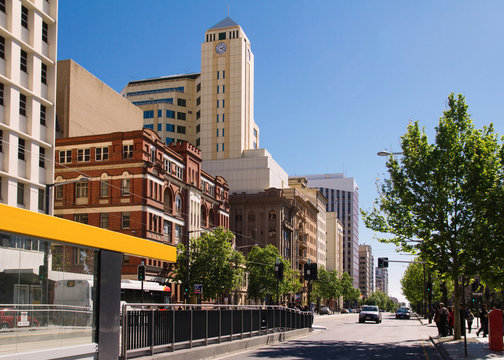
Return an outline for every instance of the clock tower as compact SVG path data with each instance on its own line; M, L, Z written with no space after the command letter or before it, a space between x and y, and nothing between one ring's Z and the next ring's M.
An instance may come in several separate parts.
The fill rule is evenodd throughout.
M205 34L205 40L201 45L201 149L204 160L218 160L234 158L240 158L245 150L257 149L259 145L259 129L255 123L253 113L254 101L254 59L249 41L242 28L229 17L208 29Z

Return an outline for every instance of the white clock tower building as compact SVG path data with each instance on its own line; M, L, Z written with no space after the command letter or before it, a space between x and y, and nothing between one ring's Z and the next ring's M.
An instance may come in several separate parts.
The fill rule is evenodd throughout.
M206 31L205 40L201 47L201 112L202 116L201 127L201 148L204 160L212 160L234 158L240 158L244 150L257 149L259 145L259 130L254 121L254 57L252 53L250 43L240 26L228 17Z

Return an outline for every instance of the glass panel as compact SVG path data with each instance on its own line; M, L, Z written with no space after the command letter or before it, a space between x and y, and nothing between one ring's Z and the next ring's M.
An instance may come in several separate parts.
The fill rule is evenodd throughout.
M93 289L95 270L95 250L6 233L0 233L0 356L35 350L93 343L94 321L94 293Z

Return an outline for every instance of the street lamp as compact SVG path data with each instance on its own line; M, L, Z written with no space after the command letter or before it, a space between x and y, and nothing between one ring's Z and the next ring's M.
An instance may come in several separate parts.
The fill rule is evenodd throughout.
M392 152L384 151L380 151L376 154L379 156L388 156L393 155L391 156L400 155L404 155L403 152Z
M55 186L62 185L84 181L87 181L92 180L88 177L82 177L78 179L76 179L48 184L46 184L45 203L45 212L47 215L51 215L49 206L50 202L50 189L54 187Z

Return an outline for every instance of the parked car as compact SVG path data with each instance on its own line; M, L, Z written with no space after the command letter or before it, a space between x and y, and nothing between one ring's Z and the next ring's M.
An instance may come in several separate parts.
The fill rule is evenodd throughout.
M38 327L39 323L37 319L33 317L27 315L27 312L21 311L16 311L13 309L5 308L0 310L0 328L28 327L32 326L33 327Z
M406 319L410 319L411 315L411 312L409 308L405 307L401 307L396 310L396 319L400 319L401 318Z
M367 305L362 307L361 311L359 314L359 323L363 323L368 320L370 321L374 321L377 323L381 323L382 321L382 315L379 311L379 310L378 306L371 305Z
M326 306L322 306L319 311L319 313L320 315L327 314L327 315L331 314L331 310Z
M343 308L341 312L342 313L349 313L349 310L344 308Z

